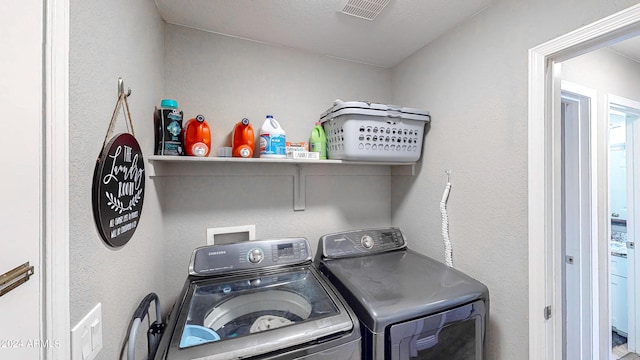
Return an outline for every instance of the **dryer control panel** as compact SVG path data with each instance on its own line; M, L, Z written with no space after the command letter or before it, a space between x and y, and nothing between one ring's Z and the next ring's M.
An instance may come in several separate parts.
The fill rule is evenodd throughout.
M381 228L357 230L330 234L325 235L321 237L318 246L318 255L321 254L323 258L327 259L370 255L384 252L393 251L406 248L407 246L404 236L399 228L391 227L393 228Z
M264 268L307 263L311 260L308 242L305 238L286 238L280 239L259 240L219 245L214 245L197 248L192 255L189 267L189 276L211 276L221 274L227 275L231 272L250 270L258 268Z

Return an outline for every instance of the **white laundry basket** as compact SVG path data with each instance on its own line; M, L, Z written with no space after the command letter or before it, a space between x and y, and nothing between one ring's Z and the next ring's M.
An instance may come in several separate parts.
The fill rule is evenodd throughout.
M329 159L335 159L361 161L398 162L414 162L419 159L422 151L425 124L430 123L430 117L427 111L384 104L354 101L346 102L336 100L333 106L323 113L320 120L326 133L327 141L327 155Z

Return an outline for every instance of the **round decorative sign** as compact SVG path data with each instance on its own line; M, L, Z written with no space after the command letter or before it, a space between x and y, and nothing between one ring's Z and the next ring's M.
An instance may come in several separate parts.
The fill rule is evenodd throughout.
M128 133L123 133L112 138L102 151L94 172L92 192L93 212L96 225L103 240L112 247L119 247L124 245L129 241L136 229L139 222L143 204L145 183L144 164L143 156L139 145L135 137Z

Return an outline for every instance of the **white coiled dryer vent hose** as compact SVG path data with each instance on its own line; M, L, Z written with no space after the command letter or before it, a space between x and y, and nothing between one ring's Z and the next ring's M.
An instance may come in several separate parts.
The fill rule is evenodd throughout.
M450 169L446 171L447 177L447 181L443 195L440 204L440 209L442 220L442 234L444 242L445 250L445 262L449 267L453 267L452 252L452 245L449 236L449 224L447 208L447 203L451 188L450 178L451 174Z

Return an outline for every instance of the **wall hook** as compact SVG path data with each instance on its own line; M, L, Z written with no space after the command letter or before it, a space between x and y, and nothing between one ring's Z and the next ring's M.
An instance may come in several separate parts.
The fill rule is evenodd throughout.
M122 79L122 78L119 77L118 80L118 95L119 97L124 94L124 83ZM130 96L132 92L130 88L129 88L126 94L126 98Z

